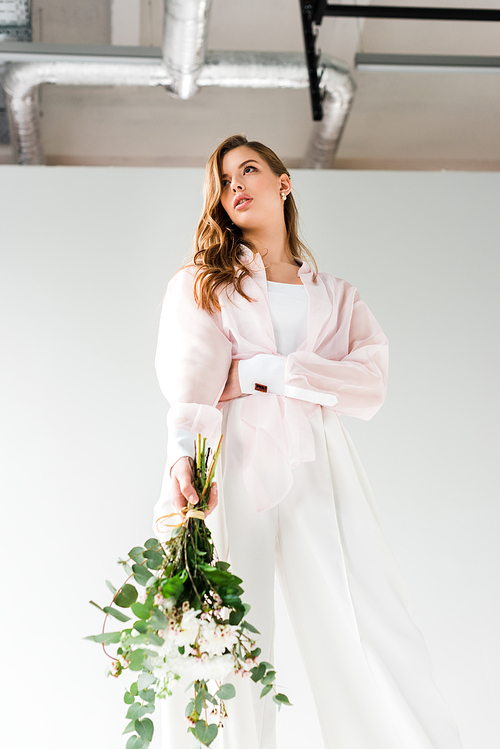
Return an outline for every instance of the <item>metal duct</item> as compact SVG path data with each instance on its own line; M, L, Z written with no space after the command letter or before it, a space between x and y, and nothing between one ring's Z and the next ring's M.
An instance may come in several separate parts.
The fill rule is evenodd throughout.
M94 86L113 86L117 85L138 86L171 86L172 80L161 63L152 64L148 63L84 62L63 62L23 63L11 66L5 77L3 84L6 95L9 115L9 126L14 156L18 164L43 164L38 101L38 86L44 82L59 85Z
M215 86L237 88L284 88L303 89L309 87L309 77L303 54L292 53L241 52L207 52L206 63L198 79L198 86ZM321 87L325 95L323 102L323 119L313 125L313 129L302 168L331 168L350 109L355 91L355 86L348 67L343 63L325 55L321 59L322 72Z
M302 168L332 168L335 157L352 104L356 88L348 68L333 60L331 66L326 66L322 56L322 63L325 67L321 82L325 92L323 103L323 120L313 123L311 135Z
M19 164L43 164L37 98L38 86L43 83L96 86L105 85L153 86L162 84L169 92L173 84L172 78L161 62L151 63L151 53L147 59L136 57L124 62L74 62L60 61L12 64L4 80L9 112L9 121L14 157ZM308 74L302 53L210 52L198 78L198 86L214 86L234 88L309 88ZM315 124L303 166L307 168L330 168L348 115L354 92L354 85L349 70L344 64L325 56L322 83L325 93L323 120Z
M163 59L165 66L173 81L169 92L183 99L187 99L193 96L197 90L196 82L204 63L206 32L212 0L164 0Z

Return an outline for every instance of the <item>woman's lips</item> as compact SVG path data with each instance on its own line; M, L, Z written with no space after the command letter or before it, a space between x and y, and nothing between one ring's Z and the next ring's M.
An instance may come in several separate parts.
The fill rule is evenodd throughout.
M241 210L248 206L249 206L253 199L248 197L249 198L242 198L238 199L242 202L239 202L234 206L235 210Z

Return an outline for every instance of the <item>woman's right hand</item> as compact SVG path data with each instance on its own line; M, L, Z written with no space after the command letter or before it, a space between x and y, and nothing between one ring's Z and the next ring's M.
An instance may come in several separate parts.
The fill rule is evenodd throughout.
M175 509L181 512L184 507L189 503L195 506L199 500L198 495L192 483L194 462L191 457L185 456L176 461L172 467L170 473L172 481L172 501ZM218 493L217 484L213 481L210 491L208 507L205 511L205 517L212 513L218 503Z

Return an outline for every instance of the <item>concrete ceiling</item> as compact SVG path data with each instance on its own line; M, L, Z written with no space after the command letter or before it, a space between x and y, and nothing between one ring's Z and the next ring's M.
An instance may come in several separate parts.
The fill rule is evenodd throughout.
M308 91L263 91L204 89L188 102L171 98L162 88L64 87L45 85L40 90L43 141L46 164L200 166L219 141L233 132L245 132L250 138L265 141L292 167L300 165L312 125ZM337 157L337 169L500 170L500 74L379 72L354 72L358 90ZM500 55L500 23L334 19L324 18L319 35L319 48L352 66L355 52ZM66 0L33 0L33 41L87 44L129 44L161 47L163 0L79 0L69 5ZM298 0L214 0L208 32L208 49L302 51L303 43ZM377 4L463 7L500 8L498 0L377 0ZM11 162L9 146L0 147L0 162Z

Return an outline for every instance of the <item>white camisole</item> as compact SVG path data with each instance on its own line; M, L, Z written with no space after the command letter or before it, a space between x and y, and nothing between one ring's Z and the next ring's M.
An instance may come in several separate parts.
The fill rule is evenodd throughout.
M303 284L291 284L267 281L269 305L276 341L278 353L282 355L287 355L297 350L307 336L308 298L306 290Z

